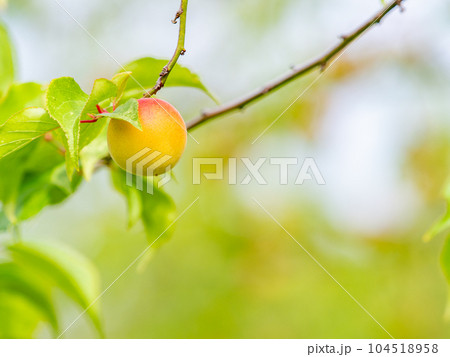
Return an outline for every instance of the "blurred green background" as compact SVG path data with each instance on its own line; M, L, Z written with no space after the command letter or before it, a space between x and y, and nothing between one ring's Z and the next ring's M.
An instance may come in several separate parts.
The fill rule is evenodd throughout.
M139 262L128 270L97 302L107 338L389 338L385 331L367 314L252 200L253 196L396 338L450 338L450 325L444 318L448 287L438 262L444 235L426 244L421 236L445 209L440 194L450 168L450 46L450 4L440 0L406 1L404 14L397 10L350 47L340 60L253 145L253 140L319 75L315 73L296 81L244 111L213 121L192 132L198 144L189 138L187 152L174 171L175 179L166 186L180 213L199 196L199 200L178 220L171 240L154 253L146 266ZM268 0L263 3L255 0L189 1L186 53L180 62L199 73L204 83L224 102L240 96L288 70L289 66L307 61L331 47L339 35L348 32L374 14L381 5L379 0ZM142 226L127 230L125 201L113 188L106 170L101 170L63 205L48 208L22 228L23 240L57 242L71 247L90 259L100 272L102 291L148 246ZM14 41L20 80L46 83L58 76L73 76L87 91L97 77L111 77L119 66L52 0L11 0L1 14ZM170 57L176 43L177 27L170 23L179 1L134 0L126 3L118 0L62 1L69 11L122 64L143 56ZM328 184L280 185L273 180L267 185L228 185L227 181L202 181L201 185L192 185L192 161L193 157L293 157L314 157ZM214 104L197 90L165 89L159 94L178 108L187 121ZM62 330L82 312L57 291L57 310ZM63 335L69 338L94 338L98 335L84 316ZM30 334L37 338L51 337L47 323L39 323ZM264 167L267 176L276 175L276 167ZM6 243L12 238L4 233L0 239Z

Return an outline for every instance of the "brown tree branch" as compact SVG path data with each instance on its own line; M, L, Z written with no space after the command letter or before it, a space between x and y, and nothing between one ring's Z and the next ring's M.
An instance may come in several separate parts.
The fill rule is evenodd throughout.
M187 123L187 128L191 129L200 125L207 121L224 115L236 110L242 109L251 103L272 92L280 88L286 84L317 68L323 71L333 58L339 54L354 41L362 35L373 25L380 22L389 12L398 6L403 11L402 2L406 0L396 0L392 1L366 22L350 34L341 36L341 42L319 58L308 64L300 66L294 66L290 72L268 83L264 87L253 92L244 97L231 102L203 112L200 116Z
M186 51L184 47L186 30L186 19L188 0L181 0L180 8L177 12L174 19L173 18L172 23L176 24L178 19L180 20L179 34L177 46L175 52L173 56L168 63L162 70L158 79L154 87L150 91L146 91L143 96L147 98L151 97L164 87L165 84L170 73L176 64L180 56L183 55Z

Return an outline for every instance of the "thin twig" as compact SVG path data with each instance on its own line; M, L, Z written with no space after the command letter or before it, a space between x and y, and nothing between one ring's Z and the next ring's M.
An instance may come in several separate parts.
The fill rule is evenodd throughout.
M155 85L151 90L144 93L144 97L148 98L156 94L159 90L163 88L167 80L170 73L176 64L180 56L185 54L186 50L184 47L185 42L186 28L186 20L188 0L181 0L180 8L177 12L175 18L171 21L176 25L178 18L180 21L179 34L177 46L175 52L173 56L168 63L162 70L158 79Z
M203 112L200 116L187 123L187 128L191 129L211 119L219 117L236 110L242 109L251 103L272 92L280 88L293 80L298 78L314 69L318 68L323 71L331 60L335 57L366 31L370 27L375 23L379 23L382 19L386 15L397 6L403 9L402 4L403 0L393 0L386 6L366 22L350 34L340 36L341 42L321 57L308 64L300 66L294 66L290 72L267 84L262 88L255 91L244 97L231 102Z

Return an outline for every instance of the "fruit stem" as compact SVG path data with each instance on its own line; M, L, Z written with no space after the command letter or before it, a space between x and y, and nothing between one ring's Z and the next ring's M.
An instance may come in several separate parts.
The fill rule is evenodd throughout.
M79 122L81 123L94 123L98 121L98 117L97 119L87 120L83 120Z
M86 114L93 119L89 120L81 120L80 123L94 123L98 121L101 117L102 116L97 116L93 114L88 114L90 113ZM96 107L99 114L108 113L110 113L105 109L104 109L98 104L97 103ZM115 105L113 108L113 112L115 109Z
M98 104L97 103L96 107L98 111L99 114L106 113L108 113L108 111L104 109Z

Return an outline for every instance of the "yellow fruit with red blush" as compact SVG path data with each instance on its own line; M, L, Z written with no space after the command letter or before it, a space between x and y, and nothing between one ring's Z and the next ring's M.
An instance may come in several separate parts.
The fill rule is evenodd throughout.
M109 151L114 161L123 169L131 173L144 176L160 175L173 168L179 160L185 149L187 138L186 125L179 112L170 104L164 100L153 98L143 98L138 101L139 119L142 127L142 131L125 121L111 118L107 135Z

